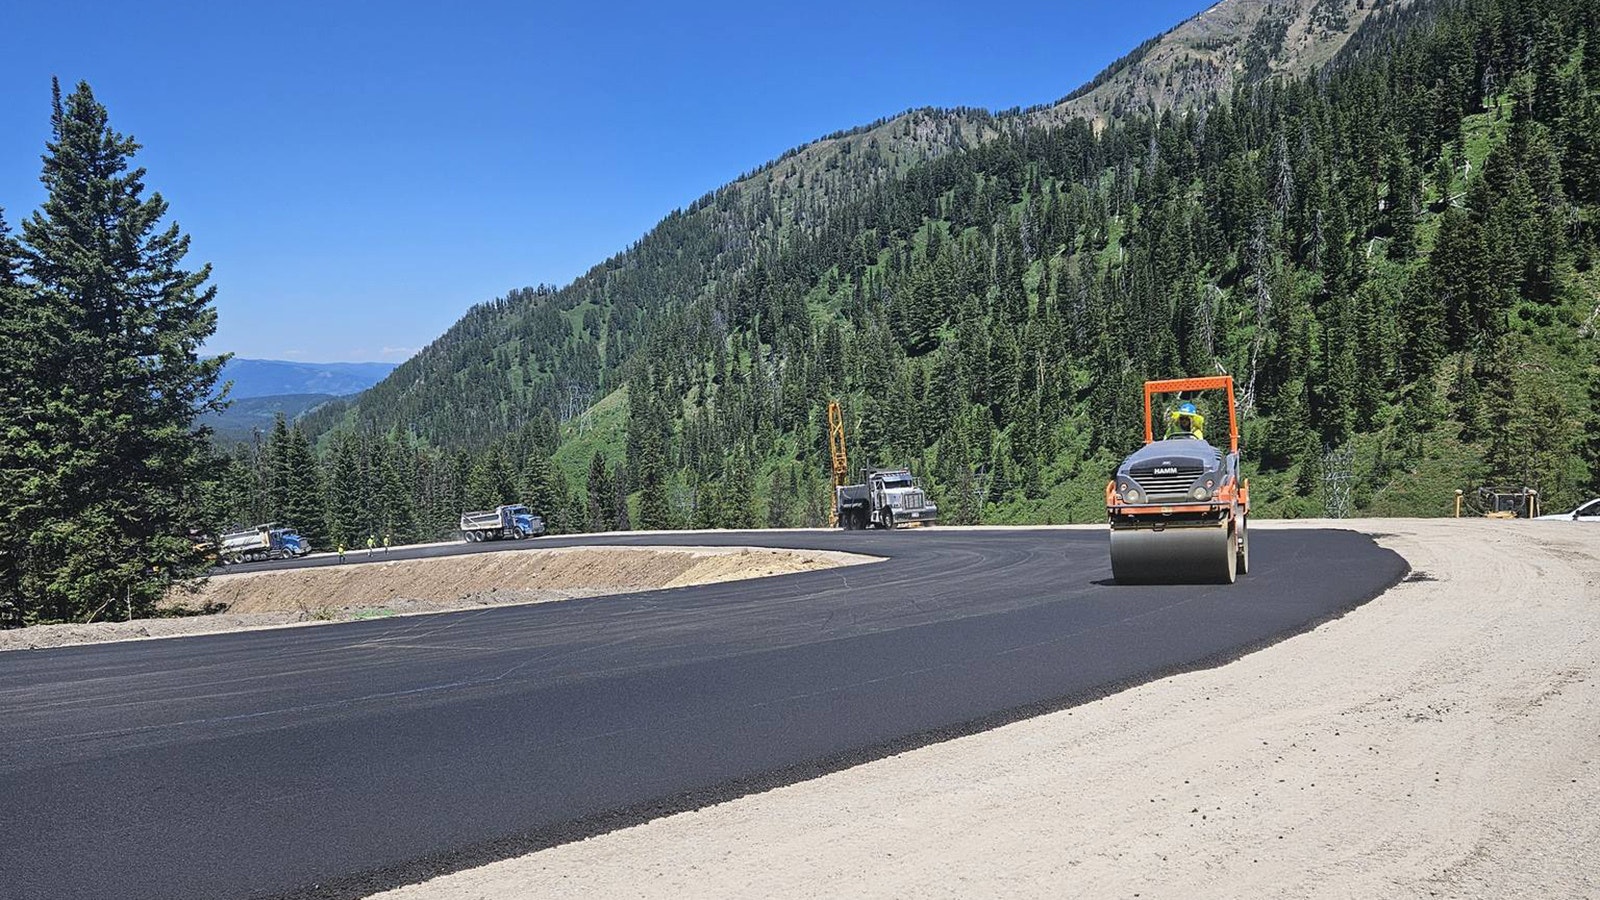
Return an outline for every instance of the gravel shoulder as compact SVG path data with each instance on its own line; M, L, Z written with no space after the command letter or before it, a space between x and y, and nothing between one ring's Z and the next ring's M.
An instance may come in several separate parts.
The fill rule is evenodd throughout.
M741 547L583 547L513 550L487 554L404 560L367 559L355 552L345 565L217 575L206 579L195 590L175 589L160 605L170 616L125 622L43 625L0 632L0 651L331 623L358 619L454 611L488 606L550 602L797 573L878 561L875 557L820 550L796 551Z
M1368 532L1412 563L1412 577L1352 614L1221 667L1163 679L1083 706L891 757L824 777L380 894L388 900L541 897L951 896L1338 897L1390 896L1553 897L1600 896L1600 762L1600 534L1579 524L1466 520L1377 520L1329 523Z

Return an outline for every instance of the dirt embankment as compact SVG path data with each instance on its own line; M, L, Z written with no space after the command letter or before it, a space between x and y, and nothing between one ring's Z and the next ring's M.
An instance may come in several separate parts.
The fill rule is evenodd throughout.
M383 560L381 553L370 562L356 553L345 565L214 576L194 590L175 589L161 604L168 613L213 611L209 613L120 622L37 626L0 632L0 650L31 649L97 642L186 635L464 609L493 605L535 603L791 574L876 561L873 557L827 551L713 547L584 547L522 550L416 560Z
M1321 524L1360 528L1409 559L1414 574L1386 594L1342 618L1221 667L1167 678L1079 707L920 749L798 784L384 893L385 900L492 900L520 897L1063 897L1600 897L1600 676L1600 530L1572 523L1388 520Z

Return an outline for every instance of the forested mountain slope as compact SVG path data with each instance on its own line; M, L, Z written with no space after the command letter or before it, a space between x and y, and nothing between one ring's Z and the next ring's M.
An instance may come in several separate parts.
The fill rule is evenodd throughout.
M225 445L252 440L255 435L267 433L273 426L277 417L281 415L292 421L307 411L337 398L334 394L298 393L245 397L231 400L227 409L203 414L196 419L196 424L210 429L215 443Z
M1596 229L1600 203L1600 11L1584 0L1434 0L1371 16L1323 72L1236 83L1222 102L1178 112L1030 125L1015 117L988 117L983 140L966 140L963 114L925 113L929 134L950 134L951 149L912 163L851 143L858 179L812 178L798 162L764 169L795 189L730 187L671 217L633 248L561 291L537 290L479 309L342 416L357 428L330 437L344 490L403 499L412 530L438 531L458 505L521 497L548 511L558 527L786 524L821 520L826 456L820 409L830 396L845 401L855 461L909 462L925 474L950 519L1036 521L1096 518L1107 470L1138 437L1139 385L1145 378L1226 370L1240 381L1249 466L1264 513L1323 513L1330 481L1350 484L1353 509L1378 513L1445 513L1454 488L1498 480L1536 486L1554 506L1598 488L1600 380L1596 367ZM415 443L472 449L446 456Z
M332 405L307 423L317 433L341 423L386 429L399 425L431 445L449 448L480 445L546 414L565 422L620 384L618 367L640 347L655 312L726 294L733 280L793 242L817 233L828 217L870 195L916 166L1008 134L1071 121L1079 116L1206 103L1225 93L1235 79L1256 80L1279 70L1302 71L1341 45L1384 0L1223 0L1204 13L1150 41L1060 103L1024 110L918 109L807 144L674 212L635 244L565 287L520 289L473 309L449 331L358 401ZM1281 21L1286 27L1262 31L1262 23ZM1209 72L1203 79L1184 74L1202 68Z

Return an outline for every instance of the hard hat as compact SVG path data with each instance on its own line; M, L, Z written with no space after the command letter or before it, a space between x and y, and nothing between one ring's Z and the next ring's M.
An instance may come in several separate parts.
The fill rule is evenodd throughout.
M1178 413L1192 415L1199 413L1196 406L1191 402L1185 401L1178 406Z

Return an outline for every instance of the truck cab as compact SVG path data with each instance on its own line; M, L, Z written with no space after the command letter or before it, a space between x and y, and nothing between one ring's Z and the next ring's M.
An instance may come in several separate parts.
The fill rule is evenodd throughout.
M865 470L862 484L841 486L837 490L836 502L840 524L847 529L884 528L931 524L937 519L938 507L929 500L918 479L907 469Z
M286 528L271 529L270 536L270 543L273 549L284 556L293 557L303 556L310 552L310 546L308 541L292 529Z
M519 536L526 538L538 536L545 533L545 525L542 517L534 514L525 505L517 505L504 508Z

